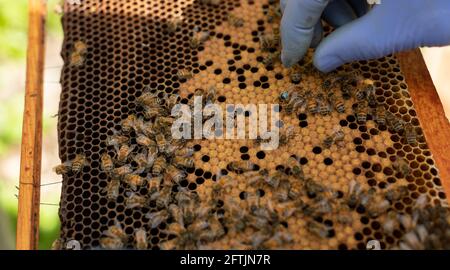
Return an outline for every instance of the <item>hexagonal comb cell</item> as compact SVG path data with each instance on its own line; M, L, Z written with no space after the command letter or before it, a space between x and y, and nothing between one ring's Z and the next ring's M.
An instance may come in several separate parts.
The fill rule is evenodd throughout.
M403 239L418 228L431 230L437 226L448 228L444 221L427 222L446 200L434 162L423 135L405 81L395 57L390 56L374 61L361 61L344 66L331 75L320 74L310 66L311 53L293 69L285 69L279 61L278 13L275 1L229 0L130 1L106 0L101 2L85 0L81 5L65 5L63 21L65 38L62 55L66 63L61 76L62 87L58 128L61 161L73 168L64 173L60 212L62 241L78 240L84 249L111 248L176 249L365 249L369 240L379 240L382 248L407 247L416 243L430 248L429 242L411 243ZM170 142L166 133L155 125L169 103L190 104L199 89L207 90L214 87L214 101L227 111L230 104L280 104L275 108L280 115L279 126L283 143L275 150L262 150L259 146L260 140L197 139L184 142L176 155L163 151L160 146ZM73 170L74 160L82 152L87 159L78 170ZM143 125L150 125L148 136L140 137L138 121ZM154 165L141 170L138 156ZM251 111L241 111L247 120L251 117ZM143 108L146 101L152 103L152 110ZM160 173L155 164L163 165ZM185 164L170 167L166 164ZM159 153L151 157L152 150Z

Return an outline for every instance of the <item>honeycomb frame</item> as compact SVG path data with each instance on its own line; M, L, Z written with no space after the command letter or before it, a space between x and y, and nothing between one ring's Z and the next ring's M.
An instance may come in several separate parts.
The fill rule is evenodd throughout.
M105 143L113 128L120 131L120 122L137 109L136 100L147 86L159 93L178 94L186 104L196 88L213 85L217 87L219 103L272 103L289 84L289 72L278 63L268 69L261 63L264 55L260 49L258 34L271 32L274 26L266 22L267 12L271 5L267 1L237 0L222 1L219 6L204 5L198 1L131 0L127 1L111 0L100 1L86 0L80 5L65 4L63 22L65 37L61 54L65 62L61 77L62 89L58 121L59 151L62 162L72 160L77 153L84 152L90 161L80 174L64 175L60 207L61 239L79 241L83 249L96 249L104 231L118 220L129 237L126 247L133 248L133 234L136 229L145 228L149 237L149 248L158 249L159 244L169 238L163 231L167 225L164 221L158 228L149 229L145 214L156 211L154 205L140 209L126 209L124 204L126 189L121 185L119 199L114 203L107 200L101 190L106 187L109 177L101 170L100 155L106 150L113 156L115 151ZM365 125L358 124L350 109L353 103L346 101L347 111L344 115L333 112L331 116L321 117L302 113L296 116L282 114L283 125L293 125L300 136L295 137L289 148L282 147L269 153L253 147L251 140L195 140L187 144L197 149L194 154L195 168L187 170L188 176L180 185L196 191L200 197L208 195L219 172L233 175L236 182L230 194L245 208L245 194L250 188L242 177L226 171L230 161L249 160L272 171L278 170L291 155L298 156L304 173L344 193L350 180L356 179L361 184L381 190L401 184L408 186L409 196L391 207L401 213L411 213L414 202L422 194L426 194L431 204L445 204L446 197L441 185L438 172L421 130L419 120L408 92L408 88L395 56L388 56L375 61L361 61L344 66L348 70L360 70L364 76L375 81L377 101L385 104L385 108L415 126L419 136L417 145L407 145L403 137L385 129L381 131L370 117ZM398 230L388 235L381 232L383 217L369 218L362 208L350 212L354 220L350 226L340 226L330 217L316 221L333 226L332 232L323 240L305 231L305 219L292 218L282 223L293 233L294 243L281 248L296 249L365 249L368 240L379 239L382 249L396 246L404 231ZM345 131L345 147L339 148L321 149L321 142L337 124ZM74 43L81 40L88 46L82 66L71 65L70 59ZM395 155L409 160L412 172L407 178L401 177L391 168ZM197 28L210 31L210 39L195 49L189 47L189 39ZM253 234L251 230L238 235L230 235L212 244L209 248L238 249L242 246L232 244L232 238ZM245 14L243 27L238 31L227 22L228 13ZM174 34L167 33L166 22L177 16L183 18L183 22ZM190 68L194 76L189 80L178 79L177 70ZM313 76L301 83L315 89L320 86ZM265 198L270 197L270 192L265 191ZM141 194L147 194L143 188Z

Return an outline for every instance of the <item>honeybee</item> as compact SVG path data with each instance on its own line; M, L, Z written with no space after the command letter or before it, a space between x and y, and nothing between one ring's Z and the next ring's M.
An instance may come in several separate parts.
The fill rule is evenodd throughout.
M368 110L367 103L366 101L359 101L355 110L355 113L357 120L358 123L362 124L366 123L367 119Z
M208 223L209 229L210 230L204 230L200 233L199 238L204 241L209 242L215 241L221 237L225 234L225 231L221 223L215 218L210 218Z
M177 156L182 157L191 157L193 155L194 151L195 150L191 147L186 147L184 148L183 148L175 150L174 154Z
M156 146L156 142L146 136L142 134L139 134L136 138L136 143L139 145L147 147L154 146Z
M152 171L153 175L160 175L164 171L167 166L166 159L163 155L157 157L153 165Z
M359 100L362 100L366 98L369 93L373 93L374 91L374 83L372 80L368 79L364 80L361 80L358 84L358 86L355 93L355 98Z
M149 219L149 224L151 228L155 228L159 226L160 224L164 222L169 218L169 214L167 210L164 209L157 212L154 212L148 213L144 216Z
M275 53L270 53L263 59L262 63L266 66L272 66L277 62L280 60L280 52L273 52Z
M288 102L287 106L285 108L286 113L290 114L294 112L297 113L298 111L299 110L306 105L308 100L309 94L309 92L305 93L301 93L303 94L296 93L293 93L293 94L289 96L291 97Z
M135 245L136 249L141 250L145 250L148 248L147 231L141 228L135 231Z
M155 194L153 193L159 192L162 180L162 176L159 176L155 177L147 178L148 190L150 194Z
M123 176L127 174L129 174L133 172L131 165L128 164L114 169L113 168L112 175L119 176Z
M380 105L375 108L375 121L376 121L378 125L386 125L386 111L383 105Z
M168 207L169 204L171 199L171 186L163 186L161 190L159 192L155 192L151 197L151 200L156 200L156 204L158 208L163 208Z
M251 213L252 213L257 210L260 206L260 199L259 195L255 192L250 192L248 193L247 194L246 201L249 209Z
M238 17L233 14L229 13L231 14L228 14L227 19L230 24L234 27L242 27L244 24L244 20L242 18Z
M137 118L136 115L132 114L131 115L127 115L129 116L123 120L122 120L121 124L122 130L124 133L128 133L132 131L134 128L135 122Z
M404 135L408 144L415 144L417 141L417 134L414 126L410 123L406 123L404 126Z
M280 29L278 26L274 26L273 28L272 35L272 41L274 45L275 46L279 46L281 44L281 40Z
M324 238L328 237L329 233L329 228L327 225L314 221L308 221L307 224L307 230L311 233L319 237L320 238Z
M194 160L191 158L186 158L177 156L173 158L173 163L176 167L181 168L190 168L194 167Z
M81 172L81 171L87 163L86 156L83 154L77 154L74 159L71 163L72 164L71 169L73 173L77 173Z
M199 31L201 32L196 32L190 40L190 45L192 49L196 49L197 48L202 44L209 39L210 33L207 31Z
M378 217L380 215L386 212L390 206L390 202L388 200L384 199L379 199L379 197L377 197L369 204L368 204L366 208L368 215L372 218Z
M317 113L319 109L319 105L316 98L313 98L310 96L307 102L306 108L309 113L313 114Z
M259 33L258 36L261 49L261 50L266 51L274 47L274 42L272 38L270 36Z
M170 111L175 105L177 105L180 98L181 97L177 94L172 94L168 96L166 100L167 107Z
M117 155L117 162L121 164L125 163L128 159L128 158L131 153L136 147L136 145L129 146L128 144L124 144L120 146L121 147L115 146Z
M344 113L345 111L345 109L344 100L340 97L333 96L328 99L330 103L338 113Z
M164 134L160 133L156 135L155 138L156 143L160 152L166 152L167 149L169 145L169 143L166 139Z
M143 114L145 119L152 119L160 115L162 115L166 114L166 110L165 112L162 108L158 107L143 106L143 110L144 109L142 113Z
M109 154L105 152L101 156L101 167L104 172L111 172L114 168L114 164L112 159L109 155Z
M292 67L291 67L289 71L290 71L290 78L291 82L295 84L299 84L302 78L302 76L300 72L300 68L299 68L298 64L297 64Z
M178 79L182 80L183 79L187 80L193 77L193 72L187 69L182 69L177 72L177 75Z
M385 194L385 198L391 202L395 202L399 200L408 195L408 188L406 185L402 185L395 188L391 188L387 190Z
M410 175L411 171L409 164L405 159L399 156L397 156L395 161L392 165L395 171L399 172L405 177Z
M182 22L181 18L173 18L167 22L166 25L167 32L170 34L172 34L177 31L180 26L182 23Z
M403 120L402 120L389 111L386 111L386 121L389 127L395 132L399 132L403 130L404 128L404 124Z
M288 193L288 197L293 200L295 200L299 198L303 193L303 184L299 181L294 181L290 184L290 188Z
M228 169L229 167L230 171L239 172L246 172L251 171L255 169L257 165L252 162L249 160L243 160L239 161L235 161L231 162L228 164Z
M133 192L131 192L125 201L126 208L130 209L135 208L141 208L147 206L148 202L148 200L145 196L139 195Z
M85 60L84 56L83 55L79 53L74 51L70 56L70 60L69 64L70 66L79 67L83 65Z
M284 202L288 200L289 198L289 192L291 188L291 185L288 179L282 179L279 184L278 187L274 192L275 198L280 202Z
M267 20L270 24L276 20L281 18L281 12L279 6L271 6L267 11L267 16L266 14Z
M134 191L136 191L138 187L142 186L145 182L145 178L137 174L127 174L123 177L123 181Z
M216 94L217 90L215 86L210 86L206 94L205 104L211 104L215 102L216 100Z
M128 237L127 235L118 221L116 220L114 225L110 226L109 226L107 230L103 232L104 234L105 235L111 238L117 238L125 242L127 241Z
M58 238L54 240L51 246L51 250L62 250L64 247L64 240L62 238Z
M58 165L53 168L53 171L58 175L68 174L71 169L71 163L69 162L65 162L65 163Z
M162 104L162 100L156 95L149 90L147 86L144 90L144 91L136 100L137 105L148 108L153 107L155 107Z
M108 146L115 146L124 144L128 142L129 140L129 138L125 136L119 134L118 131L114 131L114 133L112 136L108 136L107 140L106 142Z
M84 42L80 41L76 41L74 44L74 51L80 54L82 54L86 53L87 49L87 45Z
M111 201L116 201L119 195L120 184L120 180L117 178L113 178L107 185L103 190L106 194L107 199Z
M349 187L347 195L347 202L348 206L352 208L356 207L359 203L361 195L363 191L361 185L354 180L352 180L349 185Z
M149 170L153 165L154 162L157 156L157 152L148 152L145 150L142 151L142 152L135 155L131 158L137 163L137 171L142 172Z
M264 178L263 178L265 183L272 188L278 188L279 185L282 180L287 179L287 176L284 172L278 171L270 175L263 174Z
M405 250L424 250L425 248L426 242L429 237L429 233L425 225L421 224L415 227L415 228L403 235L402 240L399 244L400 249ZM437 236L433 235L434 237L432 238L437 238L435 237ZM439 240L435 239L435 242ZM448 234L448 230L447 228L447 232Z
M175 238L167 241L165 241L159 244L160 249L163 250L175 250L177 247L177 241L179 240Z
M294 126L290 126L286 128L285 132L280 135L279 140L279 144L280 146L287 145L292 138L295 137L296 133L295 132L295 128Z
M104 237L99 240L101 247L105 249L114 249L112 250L118 249L122 249L124 246L124 244L121 239L108 237Z
M353 221L353 218L350 207L349 206L345 204L341 204L337 210L337 212L336 219L338 223L346 225L351 225Z
M369 107L373 108L377 106L377 102L376 98L375 93L371 92L367 94L367 99Z
M352 86L348 84L341 84L341 90L342 96L344 100L349 100L351 98L352 94Z
M398 227L399 223L398 222L398 216L396 212L395 211L391 211L387 213L386 218L383 223L383 228L384 232L388 234L392 234L394 230Z
M183 179L186 177L186 173L184 171L180 170L176 167L173 165L171 164L167 166L166 171L164 177L164 182L166 183L170 182L177 183L177 184Z
M325 192L326 188L311 178L307 178L304 182L305 188L306 191L308 196L312 197L316 197L319 193L321 193Z
M343 142L345 135L342 129L338 128L340 129L335 129L335 130L332 135L329 136L324 139L323 144L324 148L330 148L334 143L338 144L342 142Z
M168 208L168 210L171 216L180 226L184 227L184 223L183 214L179 206L175 204L170 204Z

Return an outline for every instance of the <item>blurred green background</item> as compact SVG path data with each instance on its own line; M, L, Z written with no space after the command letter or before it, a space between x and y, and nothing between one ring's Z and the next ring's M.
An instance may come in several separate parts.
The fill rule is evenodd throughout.
M0 249L15 249L15 231L17 212L17 193L19 168L23 105L23 97L25 82L26 58L28 15L27 0L0 0L0 118ZM44 109L44 122L43 168L42 183L59 181L55 175L50 175L51 168L57 161L57 146L54 139L56 135L56 118L50 117L57 112L57 102L53 101L49 109ZM60 48L62 41L62 31L59 14L54 11L60 0L48 0L46 67L50 63L61 65L62 61L59 56ZM53 205L41 205L40 240L39 249L48 249L53 241L58 235L59 226L58 207ZM53 99L58 101L59 93L59 67L45 69L44 87L45 96L57 96ZM41 202L58 203L61 185L42 186ZM52 152L50 160L44 156L48 152ZM49 47L49 43L54 43L53 47Z

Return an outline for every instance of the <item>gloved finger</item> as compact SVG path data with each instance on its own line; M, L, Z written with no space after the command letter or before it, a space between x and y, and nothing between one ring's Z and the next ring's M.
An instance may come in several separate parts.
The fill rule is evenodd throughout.
M314 27L320 19L322 13L329 1L330 0L296 0L292 1L287 1L281 21L281 35L282 45L281 60L285 66L289 67L296 63L303 57L310 46L314 33Z
M345 0L335 0L330 2L330 3L324 10L322 18L333 27L337 28L347 23L348 23L357 18L355 13L349 3Z
M280 8L282 15L284 12L284 10L286 5L289 0L280 0Z
M358 17L360 17L364 15L368 12L369 8L369 6L366 0L347 0L350 5L353 9L355 13Z
M316 48L319 44L321 41L323 37L323 29L321 20L319 20L315 26L314 29L313 36L310 47L312 48Z
M379 58L393 53L423 46L442 46L450 43L450 24L447 19L450 14L450 2L446 0L434 0L432 6L429 1L419 0L383 0L381 5L374 5L370 12L360 18L337 29L320 43L314 55L314 65L323 72L328 72L345 63L357 60L366 60Z

